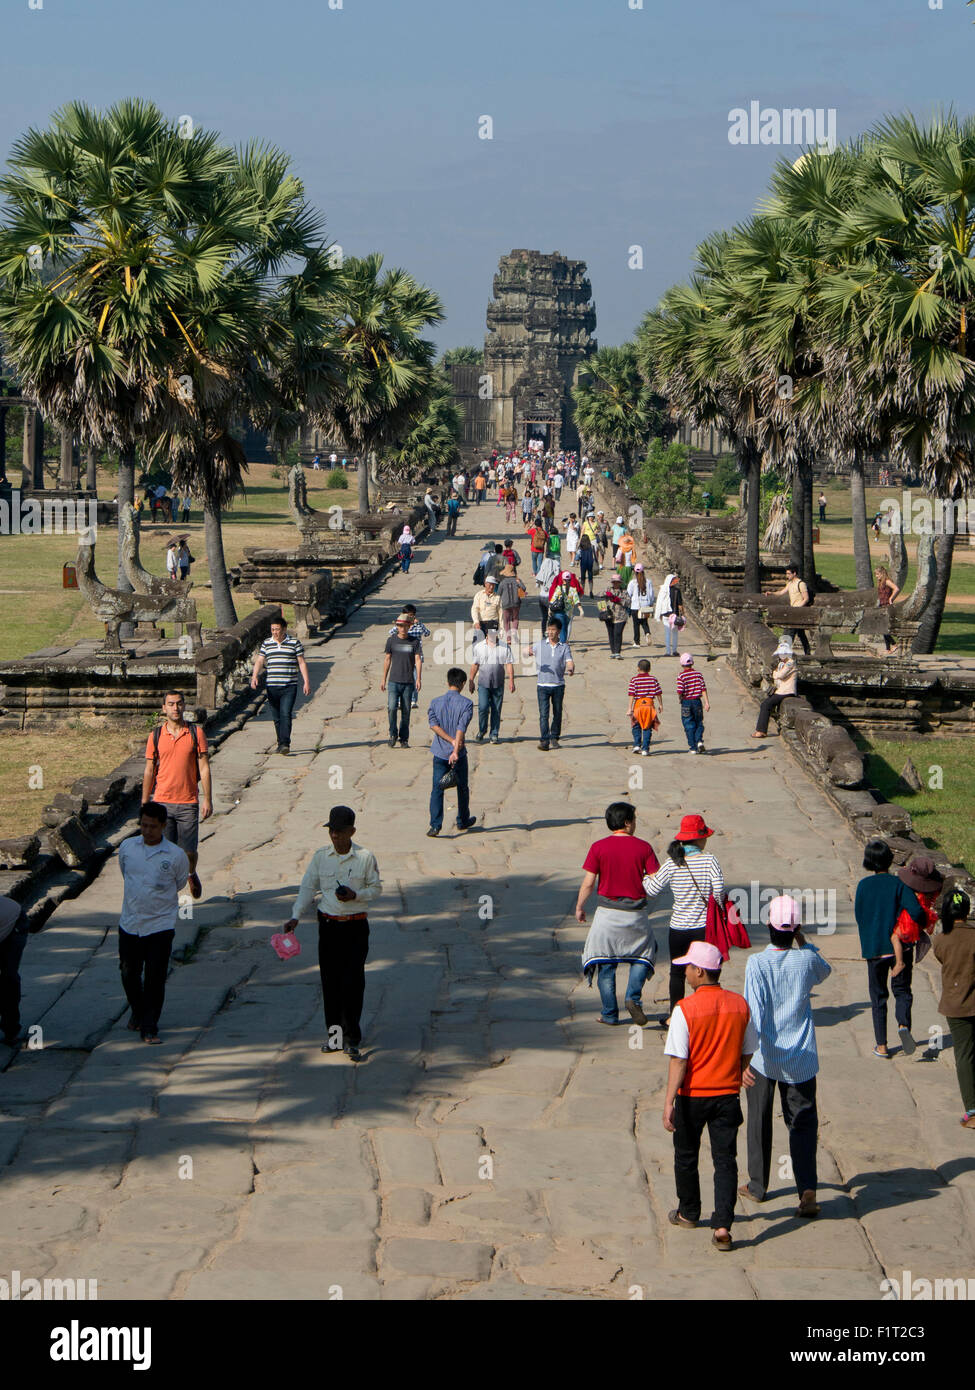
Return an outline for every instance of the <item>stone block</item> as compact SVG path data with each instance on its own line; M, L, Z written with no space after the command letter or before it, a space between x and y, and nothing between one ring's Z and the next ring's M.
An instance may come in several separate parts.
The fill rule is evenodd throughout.
M396 1237L385 1242L381 1252L381 1266L384 1272L388 1269L407 1275L432 1277L455 1281L486 1281L490 1276L494 1250L493 1245L469 1242L457 1242L418 1238Z
M44 808L42 818L45 825L53 827L59 825L67 818L71 816L82 818L86 812L89 805L84 795L60 792L53 797L51 803Z
M41 842L37 834L28 835L0 840L0 870L15 870L29 868L37 858Z
M84 867L95 855L95 845L81 823L77 816L72 816L49 830L50 849L70 868Z
M107 777L86 776L75 781L70 788L72 796L81 798L89 804L113 802L117 801L124 793L126 778L117 771Z

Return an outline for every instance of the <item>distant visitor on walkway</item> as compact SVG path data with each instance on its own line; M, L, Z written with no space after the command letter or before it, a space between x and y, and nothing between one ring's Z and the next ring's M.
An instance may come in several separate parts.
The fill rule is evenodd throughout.
M896 962L892 939L901 912L905 910L920 928L925 928L927 923L925 911L915 892L899 878L889 873L894 854L886 840L872 840L865 845L863 863L869 874L857 884L854 907L862 954L868 965L868 982L875 1040L873 1056L886 1059L889 1055L887 1041L887 1017L888 979ZM889 983L893 992L898 1030L905 1055L911 1055L917 1049L911 1030L913 996L911 991L914 951L911 945L903 945L904 969L893 975Z
M946 894L941 911L942 931L934 938L933 951L942 968L942 991L938 1007L948 1023L952 1039L954 1059L959 1088L965 1111L959 1122L965 1127L975 1130L975 931L970 917L971 905L969 895L959 889Z
M300 680L303 694L308 697L311 691L309 671L305 659L303 646L297 638L288 634L286 621L282 616L271 622L271 637L262 643L255 659L250 685L254 690L258 688L261 676L265 672L266 694L276 732L278 754L288 754L290 749L293 715Z
M368 952L369 926L366 905L381 896L382 885L375 855L354 842L355 812L347 806L334 806L325 824L331 844L317 850L304 874L290 919L281 930L286 933L296 931L300 919L318 896L318 954L326 1032L321 1052L345 1052L353 1062L361 1061L361 1021L365 984L365 964Z
M668 847L668 856L659 870L642 882L648 897L655 897L668 885L673 893L674 905L669 927L670 983L670 1014L684 994L685 973L677 958L686 956L690 942L705 941L708 899L712 894L720 902L724 901L725 892L722 871L717 859L706 850L708 838L714 833L699 814L683 816L678 832ZM665 1026L671 1022L668 1016Z
M430 827L427 833L429 837L439 836L443 823L445 790L453 785L457 791L457 830L467 831L476 823L476 817L470 815L469 772L465 738L473 713L473 702L461 693L467 678L463 669L454 667L449 670L447 676L448 692L433 700L428 709L428 722L434 736L431 748L432 758L432 785L430 803Z
M395 636L388 636L385 646L384 663L380 691L387 692L387 706L389 733L388 742L390 747L395 747L398 740L402 747L409 746L410 716L415 696L421 688L422 664L422 645L419 638L409 635L415 620L415 609L413 613L403 611L397 616Z

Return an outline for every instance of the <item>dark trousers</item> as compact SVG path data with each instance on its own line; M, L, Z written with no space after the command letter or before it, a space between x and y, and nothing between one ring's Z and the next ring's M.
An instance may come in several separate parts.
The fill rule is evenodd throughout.
M876 1045L887 1044L887 1020L888 976L895 963L894 956L868 959L868 983ZM890 987L894 996L895 1017L898 1026L910 1029L913 998L911 986L913 969L913 946L904 944L902 948L906 968L898 975L890 978Z
M669 930L668 939L668 949L670 961L685 956L691 943L695 941L704 941L706 936L706 927L689 930ZM672 1014L675 1004L685 997L685 967L671 964L669 980L670 1011Z
M451 765L447 759L433 757L433 771L430 804L430 826L438 830L442 828L444 816L444 801L445 791L440 785L440 781ZM454 766L457 774L456 788L458 801L457 825L460 829L470 818L469 783L469 767L466 750L458 759Z
M456 535L458 517L459 513L452 513L448 511L446 523L446 534L448 537Z
M278 747L290 747L294 706L298 691L297 682L284 686L266 686L266 693L276 730Z
M540 741L547 744L552 739L558 740L561 734L563 706L565 689L564 685L557 686L537 686L537 697L539 713Z
M689 748L696 749L699 743L703 742L704 729L703 710L703 701L699 698L690 700L682 700L680 704L680 715Z
M144 937L129 933L119 927L119 963L123 988L132 1011L133 1021L139 1025L143 1036L152 1035L157 1031L164 1000L166 979L175 930L157 932Z
M13 1038L20 1031L20 1014L21 984L19 968L28 937L26 916L22 913L14 928L0 945L0 1033Z
M826 519L826 505L819 505L819 519L821 523L824 523Z
M580 585L584 590L588 583L590 596L593 592L594 552L591 550L587 552L588 559L583 556L580 557L579 565L580 571Z
M650 638L649 622L648 618L641 618L637 611L631 611L631 615L633 630L633 642L639 646L640 636L641 629L647 637L648 646Z
M328 1046L336 1051L348 1046L358 1046L361 1040L360 1022L364 996L365 980L364 968L368 952L369 933L367 920L347 922L328 918L319 912L319 966ZM335 1028L341 1030L337 1036L331 1032Z
M780 705L784 699L790 697L780 694L772 694L762 701L756 725L756 732L765 735L768 730L769 721L772 710Z
M744 1121L738 1093L711 1097L676 1097L674 1109L674 1140L675 1178L680 1215L697 1222L701 1214L701 1200L698 1164L701 1138L706 1125L708 1130L714 1171L714 1199L713 1224L715 1228L731 1228L737 1196L737 1131Z
M950 1017L947 1019L952 1039L956 1073L962 1100L968 1115L975 1113L975 1017Z
M538 603L541 616L541 633L543 641L545 639L548 620L548 615L549 605L547 600L539 598Z
M803 651L806 655L810 655L810 646L807 635L804 629L799 628L785 629L784 635L789 638L794 642L798 640L802 647Z
M607 622L610 650L612 654L621 654L623 635L625 628L625 616L622 621L614 621L611 619Z
M747 1092L747 1122L748 1188L755 1197L763 1200L768 1190L771 1166L773 1109L777 1086L785 1123L789 1132L789 1144L793 1173L798 1194L817 1189L816 1153L818 1124L815 1077L800 1083L776 1082L756 1072L756 1082Z

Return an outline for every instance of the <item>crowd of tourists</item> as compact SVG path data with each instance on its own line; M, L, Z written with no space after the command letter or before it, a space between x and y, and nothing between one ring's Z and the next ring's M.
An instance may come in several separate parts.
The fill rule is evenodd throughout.
M768 944L747 957L743 993L722 986L721 974L733 948L752 945L731 905L721 864L709 845L715 830L696 811L683 814L662 859L637 832L637 808L619 800L605 810L607 834L593 841L584 861L574 917L588 928L581 961L583 976L598 989L600 1025L620 1026L617 971L626 967L624 1007L632 1028L661 1027L667 1064L661 1124L673 1137L677 1204L668 1215L672 1226L693 1231L702 1219L699 1148L707 1128L714 1167L713 1246L728 1252L737 1201L763 1203L769 1195L776 1096L786 1128L799 1218L819 1216L817 1154L817 1051L811 992L828 980L832 968L803 933L799 903L783 894L768 906ZM456 830L474 828L467 741L500 743L505 693L515 693L515 668L529 655L535 667L540 752L560 749L567 685L577 671L570 636L590 597L606 629L609 660L621 659L624 629L631 623L631 648L649 649L655 624L663 658L676 657L674 693L689 754L704 754L704 717L710 708L706 681L690 652L677 653L685 618L678 577L669 572L656 588L622 514L610 521L592 499L595 470L586 457L537 453L492 459L453 478L446 510L451 536L462 508L495 500L511 533L485 545L474 572L469 663L452 665L426 711L432 763L428 837L442 834L447 791L456 790ZM122 985L130 1010L127 1027L156 1045L181 891L199 900L198 827L213 811L208 744L202 728L184 717L184 697L175 689L164 696L161 722L147 737L139 833L124 841L118 854L124 889L118 941ZM975 942L969 897L944 881L933 860L922 855L892 874L893 852L884 840L867 844L854 909L872 1013L874 1059L888 1060L888 999L892 991L900 1050L914 1054L912 970L930 949L942 968L941 1010L950 1030L966 1128L975 1128ZM362 1061L362 1014L369 935L368 907L383 891L376 855L355 842L355 810L337 804L325 822L330 844L316 851L301 880L290 915L271 942L284 960L297 952L301 918L315 908L326 1037L322 1049ZM380 690L387 695L388 746L407 749L423 682L425 625L411 602L395 617L384 644ZM296 697L312 691L304 650L281 616L255 657L250 685L265 688L280 755L289 754ZM9 1044L20 1037L20 962L28 934L21 905L0 897L0 1029ZM627 685L627 716L634 754L649 756L665 710L664 684L643 655ZM753 737L766 738L771 713L797 689L796 629L783 637ZM667 894L667 1013L652 1019L644 1010L644 990L655 972L658 946L650 920L651 902ZM521 619L530 582L536 589L542 635ZM516 510L527 499L521 511L528 563L514 544ZM739 1185L738 1132L744 1125L747 1180ZM793 571L785 589L799 607L807 599ZM591 923L586 908L597 895Z

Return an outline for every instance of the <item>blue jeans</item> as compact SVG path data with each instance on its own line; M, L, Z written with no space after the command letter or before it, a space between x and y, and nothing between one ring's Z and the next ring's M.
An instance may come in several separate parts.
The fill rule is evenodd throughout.
M413 682L405 682L389 681L387 685L387 707L389 719L389 738L397 738L397 711L399 711L399 741L407 744L409 737L411 705L415 687Z
M681 718L689 748L696 749L699 743L703 742L704 727L702 699L682 700L680 707Z
M561 733L563 702L565 690L564 684L557 686L537 686L537 692L540 726L540 742L547 743L552 739L559 740Z
M408 572L409 570L412 557L412 548L408 546L402 549L401 554L401 566L402 572Z
M488 731L489 715L490 717L490 734L493 738L499 735L501 714L504 692L504 685L494 688L490 688L479 684L478 691L478 718L479 732L482 736Z
M639 724L632 724L632 730L634 751L643 750L649 750L653 731L651 725L642 730Z
M293 714L298 688L297 682L284 686L266 686L266 694L276 729L278 746L289 747L291 738Z
M532 550L531 553L532 572L535 576L544 557L543 552Z
M442 828L444 816L444 790L440 785L440 780L448 771L450 764L448 760L433 756L433 766L432 787L430 801L430 827L438 830ZM457 827L462 828L470 818L469 785L469 773L468 760L465 752L459 757L455 766L458 780L456 786L458 801Z
M570 619L570 614L566 611L553 611L550 603L549 610L549 620L555 620L559 622L560 628L559 640L565 643L568 639L568 634Z
M617 965L612 963L598 965L597 980L602 1005L601 1016L606 1022L618 1022L618 1006L616 984ZM631 962L625 998L639 1003L644 983L653 972L653 968L649 961Z

